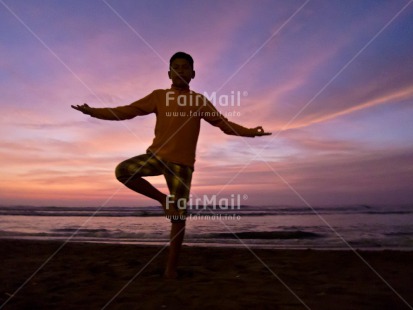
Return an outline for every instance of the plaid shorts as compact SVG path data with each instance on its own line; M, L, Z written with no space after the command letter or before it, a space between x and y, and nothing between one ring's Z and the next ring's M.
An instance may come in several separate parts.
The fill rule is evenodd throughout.
M151 176L164 175L170 194L169 201L174 202L179 212L179 217L176 219L171 218L171 222L178 222L186 219L187 211L187 202L189 198L193 169L192 167L181 165L163 160L151 153L147 153L126 160L120 163L117 167L115 172L118 180L124 184L135 179L146 176Z

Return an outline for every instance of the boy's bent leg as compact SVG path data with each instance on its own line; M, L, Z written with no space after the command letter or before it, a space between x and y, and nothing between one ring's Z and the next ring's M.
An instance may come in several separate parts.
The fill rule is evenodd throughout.
M168 196L157 189L149 182L141 177L123 184L130 189L136 192L158 201L161 205L164 211L167 218L172 218L179 215L179 214L174 207L168 204Z
M136 192L146 196L155 200L159 202L163 205L165 204L166 198L167 196L154 187L151 183L141 177L138 178L123 184L130 189Z
M177 268L179 257L180 252L184 237L185 233L185 226L187 222L183 221L172 222L170 238L171 238L170 244L169 251L168 259L164 276L169 279L177 277Z
M116 167L115 173L117 179L127 187L132 190L143 195L153 199L159 202L164 206L166 203L166 195L158 190L150 183L146 180L141 177L144 176L154 176L162 174L159 168L156 164L156 160L149 154L145 154L128 159L122 162Z

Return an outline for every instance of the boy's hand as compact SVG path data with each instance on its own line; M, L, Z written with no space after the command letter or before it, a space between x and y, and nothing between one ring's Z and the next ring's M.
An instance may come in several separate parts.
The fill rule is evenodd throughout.
M252 129L252 130L254 134L254 136L259 136L270 135L273 133L269 132L265 132L263 128L260 125L259 127L253 128Z
M80 105L71 105L72 108L76 110L80 111L85 114L90 115L92 114L92 109L94 108L92 108L85 103L86 104Z

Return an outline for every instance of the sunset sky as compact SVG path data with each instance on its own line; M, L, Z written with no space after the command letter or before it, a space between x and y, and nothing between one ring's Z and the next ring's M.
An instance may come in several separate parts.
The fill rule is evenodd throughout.
M112 107L129 104L157 89L171 87L167 74L169 58L177 51L184 51L194 56L196 76L190 87L197 92L211 94L216 90L218 98L240 93L240 105L224 106L215 102L217 108L232 121L247 127L262 126L273 135L253 139L226 135L203 121L198 147L192 190L194 196L218 194L221 198L239 194L249 196L243 203L249 205L291 205L410 204L413 199L413 2L404 0L380 1L375 0L329 1L125 1L22 1L0 0L1 43L0 48L0 96L1 116L0 158L1 162L0 205L110 206L145 206L157 204L132 192L114 178L114 169L121 160L143 153L152 142L155 114L121 122L92 119L69 106L87 102L92 107ZM166 190L162 176L148 180Z

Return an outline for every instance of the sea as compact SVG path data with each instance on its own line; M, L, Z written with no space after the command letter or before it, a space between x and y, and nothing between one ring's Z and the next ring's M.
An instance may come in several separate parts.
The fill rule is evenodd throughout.
M409 251L413 250L413 206L382 206L354 205L352 206L325 206L321 207L291 206L240 206L236 209L215 210L207 206L198 208L189 212L187 220L186 233L184 244L189 246L269 248L274 249L310 249L321 250L326 249L349 250L396 250ZM137 207L99 207L17 206L0 206L0 238L15 239L58 240L62 242L84 242L153 245L167 245L171 223L164 216L159 206Z

